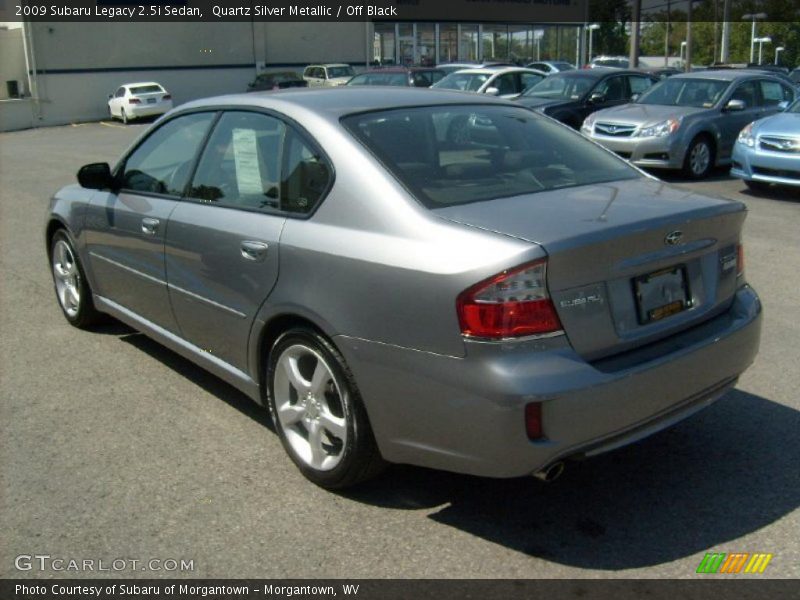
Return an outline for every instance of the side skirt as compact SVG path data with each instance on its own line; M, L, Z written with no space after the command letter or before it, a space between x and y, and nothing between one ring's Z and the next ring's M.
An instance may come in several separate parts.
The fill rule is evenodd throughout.
M166 347L208 371L241 391L259 404L263 404L258 384L249 375L181 338L107 298L93 294L94 303L97 309L111 315Z

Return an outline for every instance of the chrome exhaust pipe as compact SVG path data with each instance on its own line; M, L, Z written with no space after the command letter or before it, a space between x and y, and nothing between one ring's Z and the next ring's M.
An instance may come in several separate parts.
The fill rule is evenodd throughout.
M565 466L563 462L558 461L541 470L534 472L532 476L544 482L549 483L560 477L564 470Z

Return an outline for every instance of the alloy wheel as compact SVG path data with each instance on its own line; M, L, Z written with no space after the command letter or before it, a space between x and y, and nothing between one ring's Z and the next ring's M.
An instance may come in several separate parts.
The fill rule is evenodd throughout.
M58 240L54 246L52 264L58 299L63 310L72 318L76 317L80 309L81 298L80 289L80 275L75 257L71 248L64 240Z
M275 411L288 444L299 459L308 466L321 471L330 471L340 463L347 443L348 429L345 409L347 405L346 390L337 381L330 366L318 352L304 344L294 344L285 349L277 361L274 379L274 389Z
M708 145L704 142L700 142L693 147L690 156L690 167L693 174L697 176L701 176L708 170L710 161L711 153Z

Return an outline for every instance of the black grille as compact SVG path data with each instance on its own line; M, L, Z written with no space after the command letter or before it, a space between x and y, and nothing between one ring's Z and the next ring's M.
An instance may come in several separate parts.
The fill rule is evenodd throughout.
M754 166L752 169L755 174L774 177L779 177L789 179L796 179L800 180L800 171L795 170L777 169L773 169Z
M760 147L761 149L773 152L790 153L800 153L800 140L792 138L765 136L759 138Z
M630 137L636 129L636 125L631 125L607 123L596 123L594 127L595 133L600 135L614 137Z

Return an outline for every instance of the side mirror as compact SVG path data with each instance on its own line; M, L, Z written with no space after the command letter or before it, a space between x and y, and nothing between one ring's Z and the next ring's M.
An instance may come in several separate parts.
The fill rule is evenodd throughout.
M634 102L640 97L640 94L638 93L634 93L631 97L631 101Z
M789 101L781 101L777 106L777 107L780 111L784 111L789 107L790 103Z
M500 94L500 90L496 87L490 87L485 90L486 94L495 96L499 96Z
M737 99L732 99L725 105L724 110L732 112L741 111L745 110L746 106L745 101Z
M595 92L590 95L588 102L591 104L596 104L604 102L606 98L606 94L602 92Z
M77 174L77 179L80 185L85 188L98 190L112 188L114 180L108 163L91 163L80 168Z
M111 100L114 96L113 94L108 94L108 99Z

